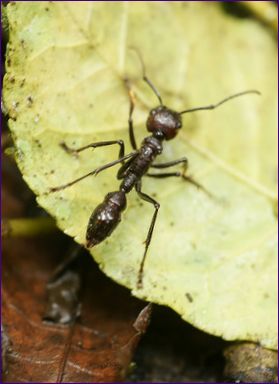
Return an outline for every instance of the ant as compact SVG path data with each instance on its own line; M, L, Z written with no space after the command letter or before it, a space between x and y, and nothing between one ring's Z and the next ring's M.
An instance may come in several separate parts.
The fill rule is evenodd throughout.
M107 194L102 203L95 208L89 220L86 233L86 246L89 248L94 246L101 242L111 235L121 220L121 215L127 206L126 195L134 188L141 199L153 205L155 209L151 221L145 242L145 247L143 257L140 264L137 281L137 287L142 288L144 266L147 253L151 240L160 205L157 201L142 191L142 177L146 176L155 178L178 177L195 185L209 195L211 194L191 177L186 175L188 165L188 161L186 157L163 163L154 163L155 158L162 153L163 147L163 141L167 141L173 139L182 127L182 121L181 116L186 113L204 110L211 110L234 98L251 93L260 94L258 90L249 90L231 95L215 104L206 106L188 109L177 112L165 106L159 92L147 76L144 63L140 54L136 50L142 67L142 78L152 90L158 99L160 105L150 111L146 122L146 126L151 135L144 138L139 149L136 143L134 132L132 117L135 105L135 98L128 79L124 79L129 95L130 104L128 124L129 128L129 138L133 151L125 156L125 146L123 140L103 141L89 144L80 148L76 149L69 148L65 143L61 143L62 148L69 153L77 155L78 153L87 149L113 145L120 145L118 159L100 167L83 176L76 179L64 185L56 187L50 189L50 192L56 192L71 186L76 183L92 175L96 175L102 171L118 164L122 164L117 174L117 179L121 181L118 191L114 191ZM150 173L149 168L162 169L172 167L182 163L182 171L158 173Z

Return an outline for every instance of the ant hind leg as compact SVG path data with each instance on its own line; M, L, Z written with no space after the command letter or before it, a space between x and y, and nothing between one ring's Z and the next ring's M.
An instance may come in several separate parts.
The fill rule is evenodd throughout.
M137 288L142 288L143 284L143 274L144 266L148 249L151 241L154 228L156 222L157 216L160 206L160 204L155 200L148 195L142 192L141 189L141 182L138 182L135 187L138 194L140 198L154 205L155 210L150 224L147 236L145 242L145 249L143 257L141 261L141 262L138 274L137 284Z
M104 170L109 168L120 163L122 163L126 160L134 156L136 152L132 152L116 160L97 168L89 173L78 178L66 184L57 187L53 187L49 189L49 190L46 194L59 191L69 187L86 178L93 175L97 176L96 175Z

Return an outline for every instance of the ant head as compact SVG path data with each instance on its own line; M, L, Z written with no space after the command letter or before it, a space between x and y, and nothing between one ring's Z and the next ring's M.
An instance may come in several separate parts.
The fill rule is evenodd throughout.
M147 120L146 126L148 131L153 133L153 135L159 139L164 139L169 140L175 137L179 130L182 126L181 118L180 114L162 105L150 110L149 116Z

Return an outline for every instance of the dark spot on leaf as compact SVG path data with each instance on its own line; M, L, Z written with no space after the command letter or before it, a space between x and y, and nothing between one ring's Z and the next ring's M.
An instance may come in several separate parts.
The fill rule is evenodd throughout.
M29 106L30 108L33 103L33 99L32 96L28 96L27 99L28 108Z
M34 141L39 148L42 148L41 142L37 139L34 140Z
M192 295L191 294L187 292L185 295L189 302L192 303L194 301Z

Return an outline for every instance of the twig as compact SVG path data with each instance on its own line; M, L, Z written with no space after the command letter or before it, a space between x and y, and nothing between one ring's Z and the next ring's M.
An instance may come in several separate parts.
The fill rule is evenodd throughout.
M37 236L48 235L58 230L54 220L48 217L38 217L34 218L29 218L7 219L3 219L1 222L1 227L2 229L1 234L2 238L17 237L32 237Z

